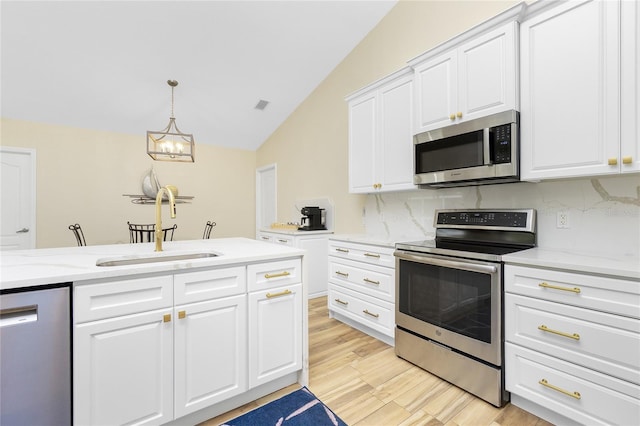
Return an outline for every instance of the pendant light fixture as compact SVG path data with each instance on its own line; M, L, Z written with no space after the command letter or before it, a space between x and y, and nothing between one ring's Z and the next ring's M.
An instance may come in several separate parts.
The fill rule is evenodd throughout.
M161 131L147 131L147 152L154 160L161 161L194 162L194 139L192 134L186 134L181 132L177 127L174 115L174 88L179 84L174 79L166 81L171 88L171 114L168 126Z

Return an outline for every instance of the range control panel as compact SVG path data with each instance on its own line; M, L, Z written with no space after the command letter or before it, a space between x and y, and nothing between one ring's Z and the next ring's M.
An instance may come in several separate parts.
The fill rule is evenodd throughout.
M535 210L531 209L523 210L508 210L436 210L435 228L464 228L468 227L497 228L504 228L528 230L533 226L535 215Z

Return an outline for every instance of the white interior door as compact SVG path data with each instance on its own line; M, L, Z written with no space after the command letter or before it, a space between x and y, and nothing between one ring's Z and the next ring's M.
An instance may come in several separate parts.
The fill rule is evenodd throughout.
M256 239L260 229L269 227L272 223L276 222L277 212L277 173L276 164L272 164L267 166L257 169L256 176Z
M35 248L36 238L36 150L4 147L0 147L0 249L4 250L13 249L30 249Z

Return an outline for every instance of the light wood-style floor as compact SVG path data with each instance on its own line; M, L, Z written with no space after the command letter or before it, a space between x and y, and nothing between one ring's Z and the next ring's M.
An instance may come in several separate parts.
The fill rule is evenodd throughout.
M499 409L395 356L393 348L328 316L326 297L309 300L309 335L310 381L308 388L350 426L392 426L396 425L461 426L546 426L551 424L510 404ZM215 426L300 388L296 384L205 422L200 426Z

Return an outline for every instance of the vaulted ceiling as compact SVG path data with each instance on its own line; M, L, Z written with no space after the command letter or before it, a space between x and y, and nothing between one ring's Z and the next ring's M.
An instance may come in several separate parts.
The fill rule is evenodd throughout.
M2 117L145 136L146 130L159 130L166 126L171 112L171 90L166 80L176 80L174 112L178 126L183 132L193 133L197 144L208 144L256 150L270 135L365 36L395 4L397 0L305 1L3 1L0 6L1 32L1 113ZM262 99L269 102L264 110L254 108Z

